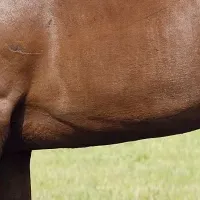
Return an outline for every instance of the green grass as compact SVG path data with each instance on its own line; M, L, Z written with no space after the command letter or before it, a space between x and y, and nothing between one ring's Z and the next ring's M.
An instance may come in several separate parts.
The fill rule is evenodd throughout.
M200 200L200 131L196 131L191 133L179 136L139 141L116 145L81 149L67 149L36 151L33 153L31 165L32 191L33 200Z

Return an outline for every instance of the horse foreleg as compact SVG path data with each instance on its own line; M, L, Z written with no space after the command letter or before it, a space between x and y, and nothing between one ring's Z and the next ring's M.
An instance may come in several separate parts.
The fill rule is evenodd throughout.
M0 162L0 199L3 200L31 200L31 192L30 171L30 164L31 152L18 152L20 153L6 154L6 153L2 155Z

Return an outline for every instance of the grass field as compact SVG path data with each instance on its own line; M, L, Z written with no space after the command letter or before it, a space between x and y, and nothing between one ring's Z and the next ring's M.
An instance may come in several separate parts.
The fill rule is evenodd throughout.
M179 136L139 141L116 145L72 150L68 149L37 151L33 153L31 165L32 191L33 200L200 200L200 131L196 131L191 133Z

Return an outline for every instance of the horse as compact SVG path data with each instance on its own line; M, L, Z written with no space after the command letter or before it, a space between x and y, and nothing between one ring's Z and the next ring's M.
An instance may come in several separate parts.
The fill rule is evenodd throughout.
M31 200L30 177L30 165L31 151L39 149L72 148L83 148L91 146L106 145L185 133L200 128L200 0L145 0L141 1L135 0L101 0L17 0L0 0L0 151L0 199L5 200Z

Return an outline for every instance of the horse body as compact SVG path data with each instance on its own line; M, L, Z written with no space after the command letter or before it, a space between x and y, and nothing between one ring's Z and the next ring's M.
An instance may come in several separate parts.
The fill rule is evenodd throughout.
M1 35L0 48L0 153L17 153L36 149L57 148L72 148L111 144L147 138L166 136L183 133L200 128L200 65L200 48L200 0L191 1L159 0L142 1L130 0L121 1L75 0L62 1L46 0L42 2L21 0L16 2L12 0L2 1L0 3L0 31Z

